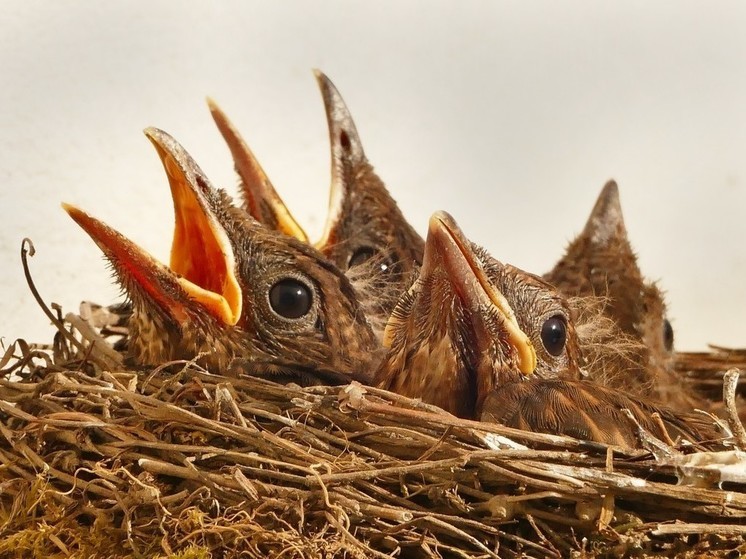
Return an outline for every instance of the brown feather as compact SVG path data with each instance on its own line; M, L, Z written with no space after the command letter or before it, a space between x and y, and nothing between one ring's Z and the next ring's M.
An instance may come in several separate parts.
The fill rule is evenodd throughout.
M588 381L575 381L533 379L523 382L504 385L486 397L481 417L483 421L488 421L532 431L571 436L580 439L633 448L639 447L638 427L622 410L629 410L641 427L659 439L685 439L700 446L719 448L724 437L723 433L712 420L701 414L677 412L638 400L616 390ZM661 417L661 422L654 421L653 416L656 412ZM666 429L665 434L661 429L661 424Z

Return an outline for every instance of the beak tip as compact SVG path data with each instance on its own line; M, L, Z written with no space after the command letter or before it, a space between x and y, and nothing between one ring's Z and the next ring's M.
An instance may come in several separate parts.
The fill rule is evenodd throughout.
M71 204L65 202L61 202L61 207L71 218L77 222L86 215L84 211Z
M322 88L326 86L326 84L330 82L329 78L320 70L317 67L312 69L313 74L319 85Z
M449 224L454 223L455 222L451 215L446 212L447 211L439 210L432 214L429 220L429 230L434 231L439 230L443 228L448 228Z
M155 146L160 147L167 143L171 137L164 131L156 127L148 127L143 130L143 132L145 135Z
M526 340L527 343L525 347L525 354L521 364L522 371L526 376L531 375L535 372L537 365L537 355L532 343L528 340Z

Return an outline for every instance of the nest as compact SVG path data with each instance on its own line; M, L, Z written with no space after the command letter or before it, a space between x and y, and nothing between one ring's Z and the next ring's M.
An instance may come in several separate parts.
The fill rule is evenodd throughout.
M59 329L51 346L34 346L19 340L9 347L0 361L0 556L7 557L353 557L624 557L628 556L737 557L746 552L746 456L740 451L687 453L640 432L646 450L624 451L570 438L526 432L457 418L429 405L355 383L339 387L297 387L252 377L230 378L214 375L191 362L166 363L152 370L128 369L110 341L124 332L100 327L89 312L66 315L41 305ZM726 383L732 409L738 374L731 372Z

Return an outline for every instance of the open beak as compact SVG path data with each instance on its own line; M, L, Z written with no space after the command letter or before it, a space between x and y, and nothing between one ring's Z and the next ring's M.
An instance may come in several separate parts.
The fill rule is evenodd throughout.
M188 318L190 306L196 305L225 325L235 325L241 316L242 306L242 291L235 275L236 266L232 246L225 230L218 220L206 196L210 188L207 180L183 148L165 132L152 128L144 132L155 146L168 176L175 210L175 228L169 268L136 244L105 224L71 205L63 204L63 208L92 238L112 263L123 285L128 292L135 290L146 294L148 298L181 324Z
M341 95L329 78L318 70L313 70L321 92L326 114L330 140L332 164L332 177L329 204L328 217L320 240L316 243L316 247L321 249L335 244L339 224L344 214L344 204L350 198L354 179L353 172L358 166L366 161L361 142L351 115Z
M492 309L500 316L508 344L514 349L518 357L519 370L526 375L533 373L537 365L537 355L529 337L521 330L513 310L504 296L488 278L476 257L469 241L449 214L443 211L434 213L430 220L428 235L421 274L432 273L433 266L443 266L454 290L474 320L478 320L488 309Z
M241 190L246 209L252 217L267 227L293 237L307 244L308 238L306 233L293 217L252 152L237 130L225 114L213 100L208 98L207 102L213 118L220 132L229 148L234 161L235 168L241 180Z
M175 225L170 260L170 268L179 278L179 282L191 297L206 308L217 318L227 325L235 325L241 316L242 306L242 291L236 276L236 262L233 249L227 233L217 217L209 198L214 192L204 174L184 148L168 134L156 128L148 128L144 132L156 149L167 175L174 205Z

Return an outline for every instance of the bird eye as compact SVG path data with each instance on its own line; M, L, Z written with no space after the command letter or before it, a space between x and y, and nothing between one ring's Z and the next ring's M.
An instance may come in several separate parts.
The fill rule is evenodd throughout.
M272 308L276 313L282 317L289 319L297 319L306 315L311 309L313 300L311 291L307 285L295 279L288 278L275 283L271 288L269 294L269 301Z
M541 339L545 349L551 356L558 356L564 351L567 334L567 327L565 319L561 316L552 316L544 322L541 331Z
M359 265L367 261L373 257L376 252L373 248L369 247L362 247L355 252L351 257L348 264L348 267L351 267Z
M674 334L672 326L668 319L664 319L663 328L663 334L664 346L667 351L671 351L673 348L674 338Z

